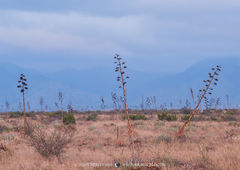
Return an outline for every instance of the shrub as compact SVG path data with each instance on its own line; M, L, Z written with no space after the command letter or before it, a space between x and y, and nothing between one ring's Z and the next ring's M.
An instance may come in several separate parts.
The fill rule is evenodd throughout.
M163 142L168 143L170 143L172 140L171 136L165 135L161 135L157 137L156 142L157 143Z
M72 113L69 113L65 114L63 118L63 122L65 125L72 124L76 124L76 121L74 115Z
M217 121L218 120L216 116L210 116L210 120L215 121Z
M33 136L31 135L35 132L34 131L35 128L31 122L27 121L26 127L24 129L24 134L28 136Z
M132 120L147 120L146 116L143 114L132 114L128 116L130 117L129 118Z
M73 136L73 132L66 128L59 130L55 129L55 130L49 133L41 129L34 130L34 133L30 136L29 141L31 145L32 146L37 150L39 154L40 154L44 157L49 158L53 156L56 156L60 162L60 159L61 155L64 151L64 150L68 144L72 141Z
M224 112L224 114L229 115L234 115L235 113L235 112L231 110L226 110L228 111Z
M184 107L184 108L181 109L181 112L184 114L191 114L192 113L192 109Z
M143 114L130 114L129 116L130 120L147 120L146 116ZM122 117L122 120L126 120L126 116L124 114Z
M55 111L57 112L52 112L48 113L48 116L51 117L61 117L62 115L62 111ZM64 115L69 114L65 111L63 111L63 113Z
M9 114L9 118L18 118L23 116L25 114L22 112L10 112ZM29 113L28 111L26 114L27 117L31 116L31 114L32 112Z
M195 115L192 119L192 121L204 121L208 120L208 118L204 116L200 115ZM185 116L181 117L182 122L183 121L187 121L190 117L190 115L183 115Z
M8 127L4 126L5 125L0 125L0 133L1 133L8 130Z
M228 114L229 115L225 115L221 116L222 120L225 121L237 121L237 118L232 115Z
M23 116L23 112L10 112L9 115L10 118L17 118Z
M188 120L190 116L191 115L183 115L185 116L181 117L181 120L184 121Z
M88 121L96 121L97 119L97 115L93 114L95 115L87 115L89 116L85 119Z
M174 114L169 114L169 113L165 111L160 114L158 114L158 119L160 120L175 121L177 120L177 116Z
M171 114L167 115L166 120L169 121L177 121L177 116L175 114L171 115L169 115Z
M165 112L163 112L160 114L158 114L158 119L161 120L166 120L166 118L168 114L168 113L164 111Z

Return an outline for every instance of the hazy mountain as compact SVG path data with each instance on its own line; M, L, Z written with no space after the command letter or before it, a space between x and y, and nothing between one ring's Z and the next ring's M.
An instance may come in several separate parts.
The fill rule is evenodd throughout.
M49 109L56 109L54 103L58 101L58 92L62 90L64 98L64 108L67 104L71 104L76 109L91 109L90 105L95 109L100 107L100 96L104 97L107 105L111 106L111 92L117 92L120 96L122 92L118 88L119 85L116 81L116 73L114 72L114 68L97 68L85 70L64 69L64 70L52 73L43 73L30 69L26 69L7 63L0 63L0 75L1 79L0 88L0 92L1 96L0 101L0 110L4 110L5 106L5 101L9 101L11 108L15 110L18 109L19 101L21 101L21 95L16 87L19 76L22 73L26 74L29 86L29 90L27 93L27 101L29 101L32 109L39 109L39 99L42 95ZM240 75L240 67L239 60L235 58L227 58L219 60L211 60L203 61L192 66L186 70L184 72L172 75L165 75L154 73L139 72L129 69L128 72L130 76L130 79L127 86L128 101L130 105L140 105L143 96L145 98L149 96L156 96L158 106L164 103L168 105L172 101L175 107L180 107L184 106L186 98L191 102L190 88L193 88L196 98L197 92L203 85L203 80L208 78L208 71L210 71L211 67L218 64L222 66L223 70L219 77L220 81L218 86L214 90L213 98L221 97L222 104L226 105L226 95L229 95L230 103L234 106L239 103L240 99L239 91L240 81L237 76ZM182 103L180 106L180 99Z
M203 88L204 85L203 80L208 79L208 72L210 72L212 67L218 65L222 65L222 71L219 77L219 84L214 88L213 97L214 98L220 97L222 105L226 105L226 95L229 95L230 102L232 106L236 106L236 104L240 103L240 90L239 88L240 84L240 80L237 78L240 74L240 61L236 58L223 58L225 59L211 60L206 60L199 63L193 65L189 68L183 72L172 76L167 76L157 79L153 80L151 84L151 90L146 93L151 94L156 94L163 97L161 102L165 101L169 103L169 102L173 101L178 104L180 99L182 99L184 103L187 97L191 102L190 88L193 88L196 97L199 89Z

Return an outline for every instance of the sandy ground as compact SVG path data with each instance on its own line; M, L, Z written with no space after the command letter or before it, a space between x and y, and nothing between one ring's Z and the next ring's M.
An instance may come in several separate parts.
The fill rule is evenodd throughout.
M240 169L240 123L228 121L224 122L208 121L191 122L184 134L185 136L179 139L173 136L184 122L178 121L173 122L161 121L156 120L144 120L132 121L132 126L134 130L135 150L135 158L137 163L148 165L152 163L158 164L160 169L208 169L235 170ZM114 163L118 162L123 166L119 169L131 169L124 166L128 164L131 159L131 150L129 146L129 140L127 132L127 122L122 120L111 120L107 115L101 117L96 121L86 121L77 116L77 124L74 126L75 130L73 141L67 147L61 157L61 162L55 157L45 158L38 153L28 142L28 137L26 137L20 132L16 130L16 127L21 127L23 123L23 118L0 118L0 124L9 128L0 133L0 142L7 150L0 149L0 170L15 170L19 169L26 170L32 170L39 169L43 170L98 169L114 169ZM49 123L44 122L45 117L39 116L33 120L30 118L27 119L40 128L48 131L55 128L62 126L60 120L56 120ZM119 140L117 140L117 126L119 130Z

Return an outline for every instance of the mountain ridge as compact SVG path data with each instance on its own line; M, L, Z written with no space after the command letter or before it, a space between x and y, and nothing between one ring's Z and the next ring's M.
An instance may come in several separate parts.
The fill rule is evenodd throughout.
M58 92L62 91L64 95L64 108L66 109L66 104L72 104L76 109L91 108L100 109L100 96L104 97L107 105L112 106L111 97L111 92L115 92L120 96L121 92L116 81L117 73L114 72L114 68L106 67L83 70L69 69L64 69L56 72L44 73L31 69L22 68L12 64L0 63L0 75L5 82L0 84L0 94L2 94L0 101L1 110L4 111L4 103L8 100L13 111L18 109L18 103L21 99L21 95L16 87L19 76L22 72L28 77L29 90L26 95L26 96L32 107L32 109L37 110L40 108L39 103L40 96L43 96L45 102L50 110L56 110L54 103L58 101ZM174 107L183 107L186 99L191 101L190 88L193 88L196 97L198 91L202 86L202 81L208 78L208 71L210 71L212 66L219 64L223 66L223 70L219 77L220 81L218 86L214 89L213 96L214 98L221 97L223 105L226 105L225 96L229 95L233 107L240 101L240 89L239 91L240 82L237 78L240 73L240 66L238 58L225 58L219 59L205 60L195 64L182 72L165 76L161 74L140 72L129 69L126 71L130 74L130 79L127 85L128 102L130 106L135 105L140 106L143 95L145 98L149 96L156 96L158 108L163 102L169 106L170 102L174 103ZM182 105L180 106L179 101L182 100Z

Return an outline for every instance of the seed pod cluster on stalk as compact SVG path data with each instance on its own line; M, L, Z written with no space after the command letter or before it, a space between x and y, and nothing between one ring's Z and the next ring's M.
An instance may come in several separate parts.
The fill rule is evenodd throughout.
M182 136L184 129L188 124L191 120L198 109L200 105L202 100L204 99L206 104L209 104L208 99L208 95L212 95L213 87L212 85L216 86L217 85L219 73L223 70L222 69L220 65L217 65L214 69L214 66L211 70L213 71L208 73L209 77L209 79L203 81L205 84L205 88L199 90L199 100L197 105L191 114L189 118L180 129L176 135L177 136Z
M122 85L119 86L119 88L123 88L123 86L127 84L127 81L126 80L130 78L128 75L126 75L125 69L127 68L126 63L122 61L122 59L119 54L116 54L114 57L115 60L117 60L113 63L116 64L115 72L119 72L121 74L117 77L117 81L121 83Z
M25 91L28 90L28 86L27 82L26 84L27 80L24 74L21 74L20 76L20 80L17 82L20 84L16 87L19 88L21 93L22 93L23 99L24 114L24 128L26 129L27 122L26 120L26 116L25 101Z
M16 87L20 88L20 92L23 93L26 91L24 90L28 90L28 86L27 82L26 84L27 80L24 74L21 74L20 76L20 80L18 81L19 85Z
M126 90L125 86L127 83L127 79L129 79L129 77L126 73L126 71L125 71L127 67L126 64L122 59L119 54L116 54L114 57L115 61L114 64L116 65L115 70L115 72L119 72L119 76L117 76L117 81L121 83L122 84L118 87L121 88L122 88L123 91L124 101L126 116L128 123L128 133L131 145L132 156L132 160L133 164L135 162L134 149L134 141L132 127L131 127L129 115L128 110L126 94Z

